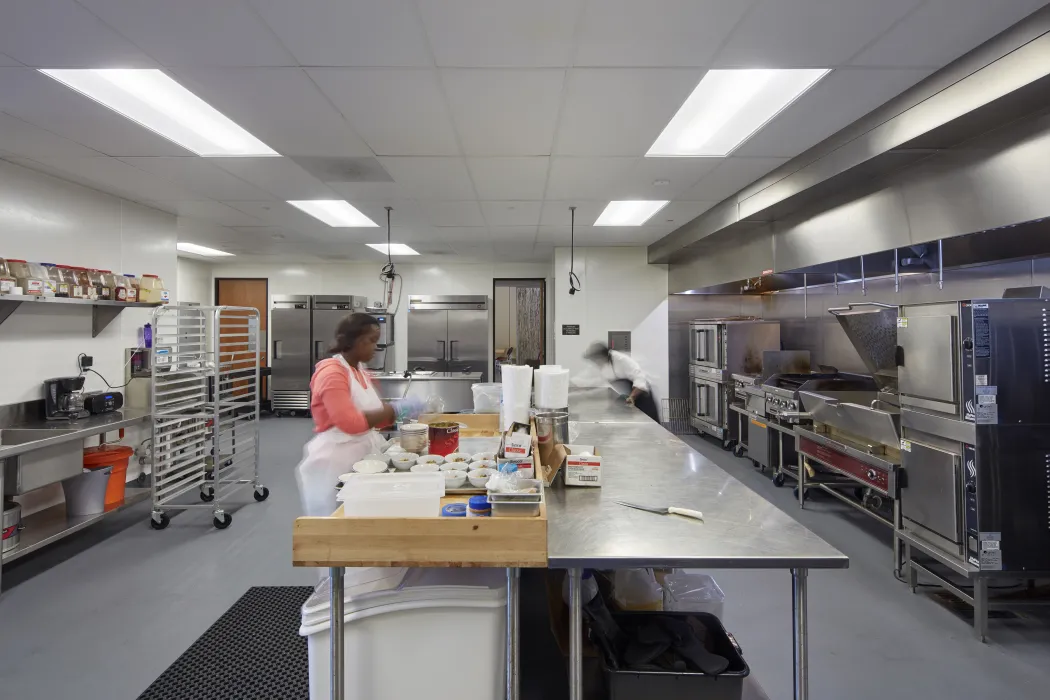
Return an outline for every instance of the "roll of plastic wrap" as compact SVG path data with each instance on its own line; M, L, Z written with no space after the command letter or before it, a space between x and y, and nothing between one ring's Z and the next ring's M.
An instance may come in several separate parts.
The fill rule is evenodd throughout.
M534 403L537 408L550 409L560 409L568 407L569 371L556 366L551 366L550 368L542 367L536 371L534 379L535 385L535 396Z
M503 430L508 429L513 422L529 423L529 410L532 399L533 370L530 366L510 365L502 365L501 369L503 390L502 391L502 400Z

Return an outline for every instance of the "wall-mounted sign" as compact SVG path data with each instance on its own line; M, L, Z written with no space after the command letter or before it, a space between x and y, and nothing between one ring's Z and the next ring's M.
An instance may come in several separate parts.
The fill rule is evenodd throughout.
M580 324L562 324L562 336L580 336Z

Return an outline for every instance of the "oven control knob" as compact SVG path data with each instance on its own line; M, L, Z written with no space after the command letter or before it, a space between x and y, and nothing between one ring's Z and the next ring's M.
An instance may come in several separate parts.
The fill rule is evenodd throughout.
M871 480L875 480L877 477L876 471L873 469L869 469L867 472L867 478Z

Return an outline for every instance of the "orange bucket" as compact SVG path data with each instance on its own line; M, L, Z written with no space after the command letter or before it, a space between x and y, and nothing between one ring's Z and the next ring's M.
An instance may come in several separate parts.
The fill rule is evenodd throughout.
M111 465L112 469L108 482L105 497L105 507L122 504L125 498L126 474L130 459L134 452L133 448L121 445L102 445L84 449L83 466L88 469L94 469Z

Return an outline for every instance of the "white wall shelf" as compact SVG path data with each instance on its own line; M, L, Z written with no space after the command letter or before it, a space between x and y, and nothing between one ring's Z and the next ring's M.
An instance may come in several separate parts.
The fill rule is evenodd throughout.
M0 325L4 322L13 312L23 304L29 304L28 309L38 304L52 304L86 306L90 306L92 310L92 338L96 337L126 308L152 308L163 305L160 303L136 302L125 302L109 300L99 300L46 296L22 295L8 295L0 296Z

